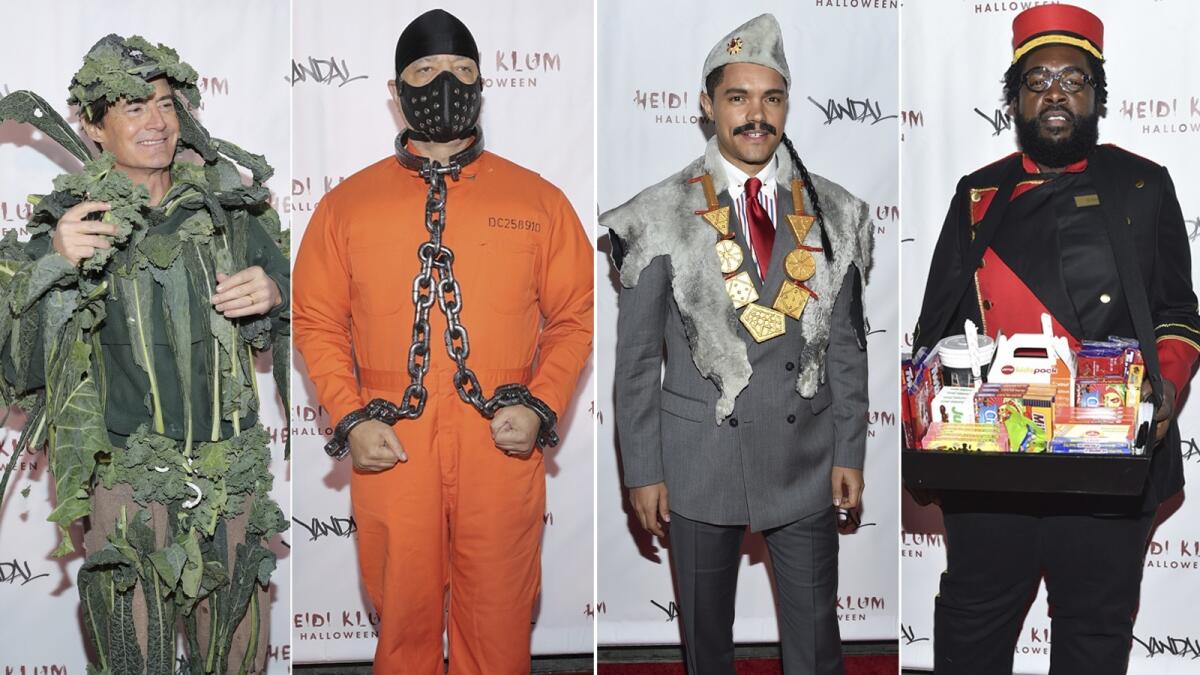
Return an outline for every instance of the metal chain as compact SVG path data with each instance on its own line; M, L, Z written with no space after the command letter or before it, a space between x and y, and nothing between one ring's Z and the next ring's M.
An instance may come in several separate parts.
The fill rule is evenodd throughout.
M450 173L456 180L459 172L457 164L445 169L432 161L423 168L422 175L430 185L426 206L426 227L432 239L423 246L433 246L431 264L437 271L436 297L440 310L445 317L447 326L443 336L447 352L456 364L456 371L453 377L454 386L460 398L486 417L492 417L485 412L485 400L477 376L467 365L470 347L467 329L458 319L462 308L461 288L453 272L454 253L441 242L445 224L445 174Z
M399 405L380 399L372 400L365 410L366 416L392 424L401 419L415 419L422 414L429 395L423 380L429 369L430 347L429 313L435 300L446 319L444 341L447 352L457 365L452 381L461 400L471 405L485 418L492 419L499 408L520 404L528 405L543 422L538 446L556 445L559 439L553 429L557 416L542 403L533 398L524 385L508 384L499 386L492 397L486 399L476 374L467 364L470 348L468 332L460 317L462 306L461 287L453 272L454 253L441 242L445 224L446 188L445 175L457 180L461 168L456 163L446 168L435 162L426 162L419 172L429 185L425 211L425 225L430 239L419 246L417 254L422 266L412 284L414 319L407 369L411 380Z
M446 189L445 177L448 173L457 179L459 166L444 167L429 161L419 172L429 185L425 209L425 226L430 238L418 247L417 254L421 267L412 284L412 300L414 308L414 318L407 365L410 382L399 405L392 404L391 409L378 411L394 421L401 419L416 419L422 414L428 399L428 390L424 382L430 363L430 309L436 302L447 321L444 339L447 351L458 367L453 379L459 398L470 404L487 417L485 400L477 377L467 364L470 348L467 330L458 317L462 309L461 288L453 272L454 253L441 242L445 224Z
M429 310L436 301L447 322L444 340L447 351L457 366L453 382L459 397L472 406L486 419L491 419L500 408L523 404L538 417L540 423L536 443L538 447L555 447L559 441L556 431L557 415L546 403L533 396L525 385L512 383L498 386L492 397L485 398L477 377L467 364L470 349L468 334L459 317L462 307L461 289L453 270L454 253L442 243L442 237L445 227L446 175L457 181L462 167L478 157L482 151L483 131L476 127L476 143L452 158L448 167L407 151L407 130L396 137L396 156L402 166L417 171L429 186L426 199L425 224L430 238L418 247L417 255L421 265L412 285L414 320L407 366L410 382L399 405L382 398L373 399L362 408L349 412L339 422L324 450L331 456L341 460L349 451L348 433L357 425L368 420L378 420L390 426L402 419L417 419L423 412L429 396L424 381L429 369L430 347Z

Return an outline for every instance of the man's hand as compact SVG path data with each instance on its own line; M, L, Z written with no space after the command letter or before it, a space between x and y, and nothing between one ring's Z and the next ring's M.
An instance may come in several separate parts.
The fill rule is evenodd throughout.
M1173 382L1163 377L1163 401L1161 406L1156 410L1155 419L1157 423L1154 444L1157 445L1163 441L1176 414L1176 403L1177 391ZM1152 389L1147 382L1143 386L1142 397L1143 401L1151 399Z
M661 537L666 533L663 526L669 524L670 520L667 488L664 482L629 489L630 502L643 528L655 535Z
M844 467L834 466L831 474L833 506L848 510L856 508L860 505L861 497L864 487L863 472L859 469L853 469Z
M65 212L56 225L52 239L52 247L74 266L78 266L82 260L89 258L99 249L111 249L112 243L104 237L116 235L116 225L95 220L84 220L93 213L109 211L111 207L109 203L90 201L85 201L71 208Z
M350 452L355 469L366 472L381 472L392 468L398 462L407 462L407 457L392 427L377 420L371 419L360 423L352 428L349 434Z
M493 418L490 427L495 446L510 456L525 458L531 454L539 431L541 422L536 413L523 405L511 405L499 409Z
M282 301L282 296L276 284L260 266L251 266L232 275L217 274L217 292L210 299L216 310L228 318L232 318L265 314L279 305Z

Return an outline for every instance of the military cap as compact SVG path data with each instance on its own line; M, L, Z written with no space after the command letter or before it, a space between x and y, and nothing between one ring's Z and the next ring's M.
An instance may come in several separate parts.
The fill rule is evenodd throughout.
M768 13L759 16L743 24L724 37L710 51L704 63L702 78L702 87L713 70L732 63L750 63L764 66L779 72L790 88L790 72L787 64L780 25L773 15Z

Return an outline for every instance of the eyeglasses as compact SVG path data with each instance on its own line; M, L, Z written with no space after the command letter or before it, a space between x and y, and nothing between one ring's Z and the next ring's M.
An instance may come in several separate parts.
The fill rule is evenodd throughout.
M1044 67L1038 67L1030 70L1022 76L1022 82L1026 88L1032 92L1039 93L1048 90L1053 82L1057 81L1064 93L1073 94L1082 91L1085 85L1096 86L1095 80L1080 69L1075 67L1068 67L1056 72Z

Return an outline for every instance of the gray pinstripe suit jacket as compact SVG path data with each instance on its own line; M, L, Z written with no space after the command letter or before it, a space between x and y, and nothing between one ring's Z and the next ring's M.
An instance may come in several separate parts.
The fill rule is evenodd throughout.
M626 487L635 487L666 481L671 510L693 520L725 525L748 524L756 531L784 525L829 507L831 500L831 466L863 467L868 409L867 358L861 334L861 302L852 302L861 291L860 271L851 264L835 297L821 297L814 302L833 303L824 381L812 399L802 398L796 391L797 367L806 342L798 322L788 319L788 333L759 344L738 323L737 334L745 343L752 370L749 384L737 397L732 415L718 426L712 416L720 391L714 382L702 376L690 355L689 329L672 294L671 256L658 256L645 267L634 287L621 289L615 371L616 420ZM754 280L763 304L769 306L785 277L783 259L796 243L785 216L792 197L781 182L778 192L777 234L765 286L747 253L743 267ZM820 193L827 220L838 217L856 222L826 222L831 232L855 232L872 225L861 202L830 182L814 179L816 186L832 185L837 191ZM731 207L731 227L744 251L749 251L742 226ZM723 207L732 205L726 190L718 195ZM854 201L837 209L837 199Z

